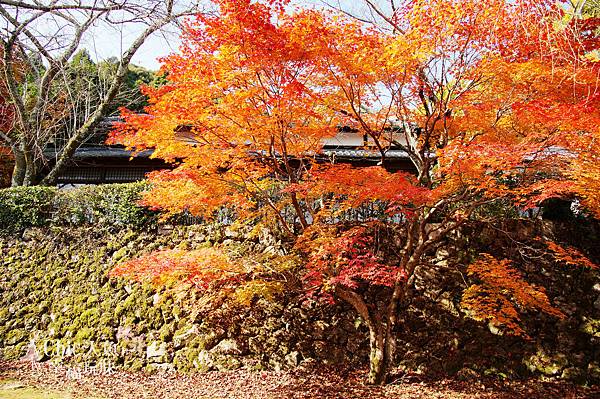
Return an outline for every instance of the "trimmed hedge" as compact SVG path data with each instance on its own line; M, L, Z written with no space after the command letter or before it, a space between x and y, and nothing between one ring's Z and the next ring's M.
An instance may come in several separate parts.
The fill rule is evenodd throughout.
M51 217L54 206L53 204L58 192L57 188L45 187L16 187L0 190L0 232L5 233L17 232L29 227L46 225L48 221Z
M70 190L59 190L54 187L19 187L0 190L0 234L12 234L20 232L28 227L51 226L73 226L91 224L100 227L125 227L140 228L157 219L157 213L137 205L143 191L149 187L147 182L90 186L85 186Z

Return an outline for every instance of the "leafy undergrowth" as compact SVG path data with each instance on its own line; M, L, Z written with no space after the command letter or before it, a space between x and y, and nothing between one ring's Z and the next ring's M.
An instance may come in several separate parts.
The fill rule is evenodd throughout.
M299 369L287 372L261 372L242 370L186 375L172 373L146 374L139 372L115 372L108 375L96 375L84 374L75 379L70 378L66 368L41 364L34 367L29 363L3 362L0 366L0 378L16 380L27 386L34 386L41 391L74 392L76 397L87 398L94 397L127 399L148 398L206 399L211 398L262 398L266 399L285 398L337 398L341 399L366 398L396 398L400 399L417 398L459 399L474 398L600 398L600 389L580 387L564 382L543 382L536 380L514 381L509 382L487 379L460 381L444 378L424 380L415 375L397 376L393 383L382 387L365 386L363 382L364 370L342 370L338 368L320 366L313 369Z

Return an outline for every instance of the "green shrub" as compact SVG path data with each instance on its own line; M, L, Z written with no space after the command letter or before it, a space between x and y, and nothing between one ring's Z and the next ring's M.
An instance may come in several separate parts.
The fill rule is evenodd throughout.
M0 233L9 233L22 230L27 227L40 226L46 225L51 217L53 209L53 203L58 191L56 188L46 187L17 187L13 188L5 189L0 190Z
M154 219L156 213L151 211L137 204L143 191L148 188L148 183L144 182L91 186L86 186L72 190L59 192L55 201L54 213L52 219L52 225L73 225L92 224L102 226L125 227L141 227Z
M151 211L137 204L143 191L149 187L147 182L90 186L85 186L70 190L59 190L55 188L43 187L19 187L0 190L0 234L7 234L17 233L28 227L41 226L67 226L91 224L100 227L127 227L140 228L155 220L156 212Z

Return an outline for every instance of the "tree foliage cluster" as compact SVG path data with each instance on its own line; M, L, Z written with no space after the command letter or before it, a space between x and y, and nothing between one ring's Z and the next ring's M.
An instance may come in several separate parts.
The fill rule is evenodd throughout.
M367 24L339 13L292 7L285 1L217 0L218 14L198 16L185 30L181 52L165 59L162 67L169 80L163 87L143 89L150 99L146 115L123 110L124 122L110 140L138 149L153 148L155 156L178 163L176 169L152 174L153 189L144 198L144 204L171 212L184 210L209 218L224 206L235 210L238 219L277 229L290 243L290 248L305 259L307 272L303 279L309 292L350 303L368 326L371 349L369 383L383 383L396 358L396 338L404 305L411 294L416 269L429 267L425 257L486 207L505 202L523 211L551 198L578 199L588 214L599 216L600 93L598 89L600 65L592 54L599 44L587 17L570 11L567 5L544 0L507 2L503 0L398 1L388 15L371 6L383 18L384 26ZM473 286L464 293L464 308L473 318L487 320L506 333L526 334L519 326L519 315L526 307L562 317L541 288L526 283L507 261L483 254L468 269ZM157 268L151 265L169 264L159 272L186 270L202 279L203 288L237 266L218 254L202 252L142 259L121 265L114 273L140 279L156 279ZM371 149L380 153L380 166L358 169L320 155L324 139L334 136L341 125L365 134ZM344 212L369 204L380 204L387 217L352 223L342 222ZM416 174L387 172L391 147L403 149L416 169ZM552 252L565 259L586 259L567 248ZM375 300L368 296L370 286L383 287L385 295ZM181 126L191 127L193 140L181 141ZM487 215L487 223L503 215Z
M72 91L72 96L77 98L75 109L68 113L75 116L82 117L88 116L94 104L101 100L105 94L110 82L114 78L120 61L115 57L95 63L87 50L81 50L75 55L66 67L66 82L57 82L55 90L60 91L68 86ZM142 112L147 103L147 98L140 92L140 86L157 84L158 79L154 72L143 67L132 64L128 68L123 82L116 96L111 102L107 111L107 116L118 115L118 107L125 107L137 112Z

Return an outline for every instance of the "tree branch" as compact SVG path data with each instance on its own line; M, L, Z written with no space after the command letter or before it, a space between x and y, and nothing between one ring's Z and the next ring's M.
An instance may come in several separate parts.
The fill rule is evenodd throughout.
M141 34L135 40L121 58L118 69L109 89L101 103L72 137L70 137L65 146L59 155L53 168L41 182L42 185L49 185L54 184L60 173L82 142L91 134L95 128L105 115L110 104L117 94L122 83L126 76L131 59L149 36L156 31L173 20L183 15L188 15L188 12L180 14L167 13L165 17L151 25ZM173 0L169 0L167 4L167 9L172 11Z

